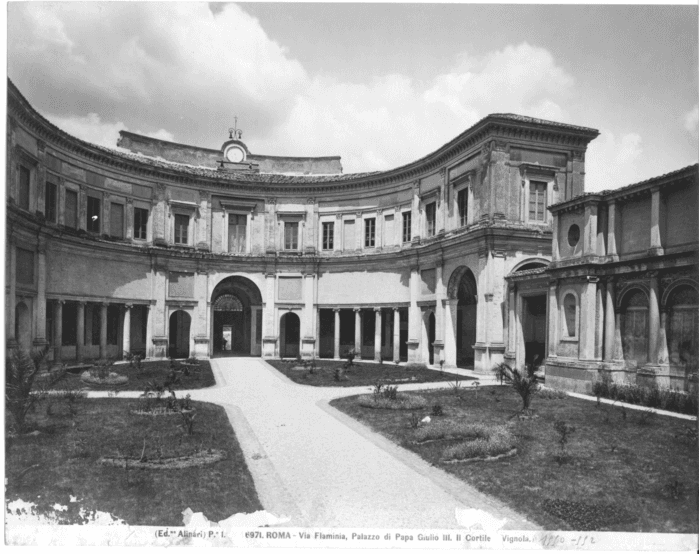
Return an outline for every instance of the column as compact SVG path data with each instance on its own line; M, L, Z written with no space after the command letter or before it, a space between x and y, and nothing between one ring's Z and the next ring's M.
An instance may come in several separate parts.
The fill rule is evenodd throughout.
M339 361L340 357L340 308L333 308L334 316L334 359Z
M134 305L126 304L125 307L123 323L123 330L122 334L123 338L123 352L127 353L131 352L131 310Z
M354 308L355 316L355 344L354 348L355 352L355 359L361 360L362 340L361 312L361 308Z
M515 297L515 327L514 331L515 335L515 366L521 368L525 366L526 350L526 346L523 333L524 303L521 296L516 294Z
M660 325L658 331L658 354L657 358L658 364L669 364L669 355L667 343L667 308L663 307L660 313Z
M516 325L516 285L512 284L508 289L508 321L507 338L506 347L509 354L516 353L516 342L517 338Z
M100 306L100 359L105 360L108 358L107 353L107 313L108 303L101 303Z
M614 359L615 326L616 324L614 304L615 304L615 284L612 278L608 278L606 285L606 298L604 323L605 327L604 342L604 361L610 361Z
M381 346L382 342L381 327L382 321L381 312L381 308L374 308L375 316L375 325L374 348L374 360L377 362L381 361Z
M62 312L64 301L62 300L56 300L54 306L54 355L53 366L60 366L62 362Z
M623 348L621 338L621 315L619 311L616 311L615 316L614 345L613 343L613 359L617 361L623 361L624 357L623 352Z
M650 219L651 223L650 230L650 244L649 255L663 255L663 250L661 242L660 227L660 188L657 186L651 188L651 210Z
M611 200L608 205L607 237L607 256L611 257L614 260L618 259L615 234L616 232L616 204L614 200Z
M393 308L394 323L393 328L393 360L396 364L400 361L400 312L399 308Z
M599 279L596 277L588 277L587 282L583 287L580 297L579 339L580 341L580 359L585 360L595 360L595 335L596 313L596 294L597 284Z
M258 311L256 306L251 306L251 322L250 345L250 351L252 355L255 355L257 336L256 337L257 331L257 311Z
M274 357L276 354L277 338L275 315L275 289L276 277L275 273L267 273L265 276L265 290L263 314L263 322L262 355L265 357Z
M558 237L559 233L559 223L558 221L559 217L558 213L553 213L552 216L552 261L555 262L560 258L559 253Z
M457 360L456 341L456 331L458 304L458 299L448 299L444 302L446 303L445 317L446 315L444 338L444 353L445 367L452 368L456 367Z
M420 282L417 266L411 268L410 281L410 303L408 317L408 362L420 362L418 349L420 345L421 327L421 314L417 304Z
M152 340L153 336L153 324L152 320L153 316L153 311L150 304L145 306L146 312L145 316L146 334L146 352L145 354L147 358L153 357L153 344Z
M46 259L45 244L40 244L38 251L38 277L37 300L37 323L34 344L40 346L47 344L46 337Z
M550 280L548 287L548 338L548 358L557 358L558 330L558 315L559 311L558 307L557 290L557 280Z
M601 280L597 285L596 294L596 313L597 315L595 329L595 346L594 350L595 359L599 360L603 359L603 349L604 327L603 322L604 310L605 286L605 282Z
M597 254L596 250L597 240L597 219L598 209L597 204L590 203L585 204L584 210L583 251L583 256L593 255Z
M80 300L77 304L76 338L76 358L78 363L81 363L84 359L85 328L85 308L86 302Z
M444 299L446 295L446 288L443 282L443 265L439 262L436 268L436 295L435 318L435 331L434 352L434 363L438 365L440 361L445 359L443 351L444 345Z
M652 271L650 275L649 314L649 321L648 330L649 334L648 347L648 360L650 364L658 364L658 331L660 326L659 309L659 288L657 271Z

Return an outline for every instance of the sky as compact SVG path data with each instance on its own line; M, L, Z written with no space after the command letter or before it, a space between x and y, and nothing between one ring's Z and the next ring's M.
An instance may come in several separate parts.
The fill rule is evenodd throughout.
M171 141L219 149L236 115L247 147L255 154L302 156L341 155L345 173L392 169L429 154L490 113L515 113L597 128L602 134L590 144L586 158L586 191L618 188L697 162L699 139L697 6L580 5L243 3L237 4L107 2L9 2L8 7L8 76L33 106L50 121L74 136L115 149L120 129Z

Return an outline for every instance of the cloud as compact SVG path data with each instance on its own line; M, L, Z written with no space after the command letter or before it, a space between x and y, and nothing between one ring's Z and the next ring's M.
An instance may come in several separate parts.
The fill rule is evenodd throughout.
M422 82L400 74L389 74L355 83L311 74L283 47L268 37L258 20L233 3L212 10L204 3L140 3L136 2L64 3L9 3L8 47L9 73L21 90L32 90L31 101L54 122L83 139L114 147L119 129L143 129L157 138L217 148L227 136L226 131L237 114L250 150L255 153L299 156L342 155L345 172L380 170L401 166L428 154L489 113L507 111L566 122L568 115L562 107L574 94L574 79L546 49L525 42L476 56L464 51L452 67Z
M688 131L695 137L699 136L699 105L695 105L692 110L686 113L684 117L684 125L687 131Z
M593 141L588 148L586 156L586 162L585 191L592 192L618 188L639 181L638 174L638 164L643 152L642 143L642 138L639 134L631 132L623 134L617 137L608 129L601 129L600 136Z

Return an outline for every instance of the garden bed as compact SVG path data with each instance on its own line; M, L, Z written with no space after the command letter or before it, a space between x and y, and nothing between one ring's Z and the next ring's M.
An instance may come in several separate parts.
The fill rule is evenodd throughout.
M65 523L72 523L70 513L77 513L76 506L107 512L133 525L182 526L182 512L187 508L204 513L209 520L218 521L237 513L250 513L262 509L243 455L224 409L208 403L193 402L197 414L192 435L186 434L179 418L143 418L131 412L139 407L139 400L115 399L83 399L78 399L73 416L61 400L53 399L52 416L46 416L47 401L40 401L27 419L29 430L40 430L39 434L8 438L6 459L7 501L20 499L37 504L40 510L49 512L55 503L70 507L67 513L60 512ZM147 461L140 467L129 462L128 469L106 465L99 460L125 458Z
M143 369L139 370L134 367L130 367L128 363L119 363L110 367L109 371L118 375L128 377L128 382L117 387L121 391L142 391L153 381L163 383L170 373L170 360L141 362ZM175 390L186 390L206 388L215 385L215 379L208 360L199 360L198 368L190 368L189 375L185 375L182 371L178 372L179 382L171 387ZM81 375L67 373L64 377L47 387L54 390L88 387L88 384L81 380ZM90 384L89 388L96 390L110 390L115 388L113 384L109 385ZM39 388L39 383L35 383L34 389Z
M431 417L431 422L414 429L411 424L411 414L395 410L370 409L359 405L357 396L335 399L331 404L386 437L483 492L493 496L547 529L556 530L697 533L697 520L696 423L630 410L569 397L558 398L549 393L547 398L534 394L532 402L533 418L511 417L522 408L520 397L510 387L482 387L477 394L471 389L455 394L454 390L419 391L429 407L418 414L421 419L439 405L444 415ZM472 461L468 463L449 463L444 453L467 434L463 424L506 425L516 438L516 454L510 450L498 459ZM568 437L565 454L561 456L560 435L553 423L561 420L576 429Z
M472 378L425 368L407 369L403 366L387 362L383 364L355 362L351 367L344 369L346 362L336 360L316 359L316 367L311 374L309 367L303 370L295 369L304 365L294 360L283 361L279 360L265 360L273 367L298 384L314 386L331 387L372 386L378 381L388 384L402 384L453 381L459 379L465 381L474 379ZM336 373L338 369L342 370L342 375L336 378Z

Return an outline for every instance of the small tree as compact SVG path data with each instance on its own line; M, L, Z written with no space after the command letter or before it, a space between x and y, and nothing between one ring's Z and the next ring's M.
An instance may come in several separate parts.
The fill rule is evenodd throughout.
M538 389L538 385L535 373L536 368L534 364L527 364L523 370L518 370L517 368L513 368L506 364L498 364L496 371L499 378L504 382L510 384L513 388L521 397L523 404L522 411L529 410L531 399Z
M11 349L6 356L6 406L12 415L19 434L25 432L25 417L34 404L37 397L31 394L32 385L36 375L49 352L49 346L45 344L44 348L35 348L28 352L17 349Z

